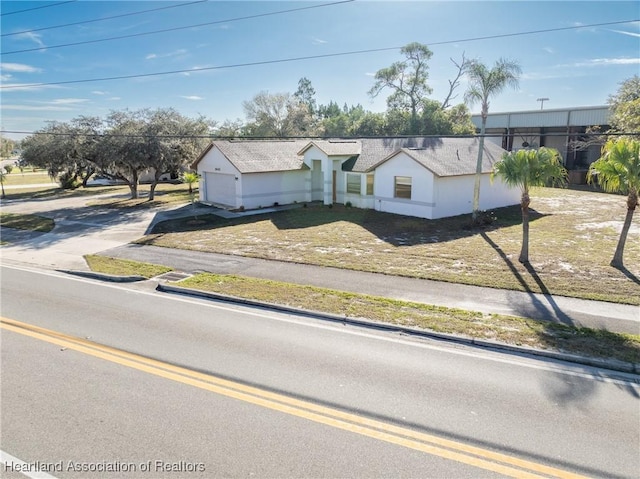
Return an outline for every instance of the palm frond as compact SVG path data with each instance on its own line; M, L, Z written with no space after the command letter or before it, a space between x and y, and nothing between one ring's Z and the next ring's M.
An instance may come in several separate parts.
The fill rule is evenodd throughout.
M590 166L587 177L588 181L592 182L597 178L598 183L604 191L620 193L626 194L633 191L637 194L640 189L640 141L624 137L613 140L609 140L603 147L602 152L602 156Z

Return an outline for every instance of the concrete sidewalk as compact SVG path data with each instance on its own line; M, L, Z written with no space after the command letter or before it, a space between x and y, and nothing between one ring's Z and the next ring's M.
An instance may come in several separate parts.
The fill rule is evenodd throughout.
M152 246L129 244L103 251L99 254L119 258L164 265L186 273L205 272L224 274L235 274L320 287L449 307L492 313L497 313L557 322L568 325L588 327L640 335L640 306L635 306L497 289L347 270L211 253L163 248Z
M66 199L46 202L25 202L3 205L3 210L36 213L55 218L56 226L51 233L38 234L2 229L3 238L11 241L10 245L0 248L2 262L24 263L64 270L88 270L83 254L96 254L164 265L189 273L204 271L223 274L236 274L423 303L493 313L498 313L633 334L640 334L640 307L556 296L479 287L331 268L242 257L130 244L134 240L149 232L154 224L164 220L193 215L195 208L227 217L239 214L200 205L156 209L127 213L119 211L83 207L89 199ZM240 214L260 214L268 211L254 211Z

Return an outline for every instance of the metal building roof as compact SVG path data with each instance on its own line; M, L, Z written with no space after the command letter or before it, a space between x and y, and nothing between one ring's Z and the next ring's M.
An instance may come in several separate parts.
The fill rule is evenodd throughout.
M608 106L594 106L592 107L582 107L562 109L533 110L531 111L488 113L486 128L531 128L554 127L608 125L610 111ZM472 115L472 121L477 128L481 128L481 115Z

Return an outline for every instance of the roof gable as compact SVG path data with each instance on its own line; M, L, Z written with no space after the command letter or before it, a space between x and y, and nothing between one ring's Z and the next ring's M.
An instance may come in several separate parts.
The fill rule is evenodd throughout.
M240 173L250 173L284 171L300 170L304 168L303 157L297 153L308 140L216 140L211 144L194 164L194 167L214 145Z
M313 140L306 144L303 149L298 152L301 156L313 146L315 146L328 156L350 156L359 155L361 151L361 140L344 140L337 139L333 140Z
M423 138L421 142L409 142L409 146L404 146L396 150L369 167L367 171L373 170L385 162L395 157L402 152L438 176L453 176L475 174L479 144L479 139L475 138ZM506 151L492 142L485 142L482 166L482 173L489 173L493 171L493 165L500 160Z

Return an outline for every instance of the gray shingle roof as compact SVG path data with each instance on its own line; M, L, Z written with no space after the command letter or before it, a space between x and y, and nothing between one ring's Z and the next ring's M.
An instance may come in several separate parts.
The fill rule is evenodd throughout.
M350 156L359 155L361 152L361 140L348 140L315 140L308 142L301 154L313 144L322 150L328 156Z
M194 168L214 144L241 173L271 172L306 169L302 155L307 148L314 144L329 156L351 156L356 158L343 166L350 171L359 172L370 171L402 150L408 155L438 176L455 176L475 173L479 140L475 138L443 138L406 137L402 138L374 138L347 140L216 140L205 150L194 164ZM494 163L500 160L505 150L490 142L485 142L482 172L487 173L492 172Z
M475 173L479 140L475 138L438 138L411 137L407 138L394 138L362 139L362 152L351 170L361 172L370 171L400 151L404 152L438 176L451 176ZM482 171L487 174L493 170L493 164L500 159L505 151L500 147L490 142L485 142Z
M278 171L298 170L303 168L303 157L297 153L310 141L303 140L221 140L213 143L241 173L269 172Z

